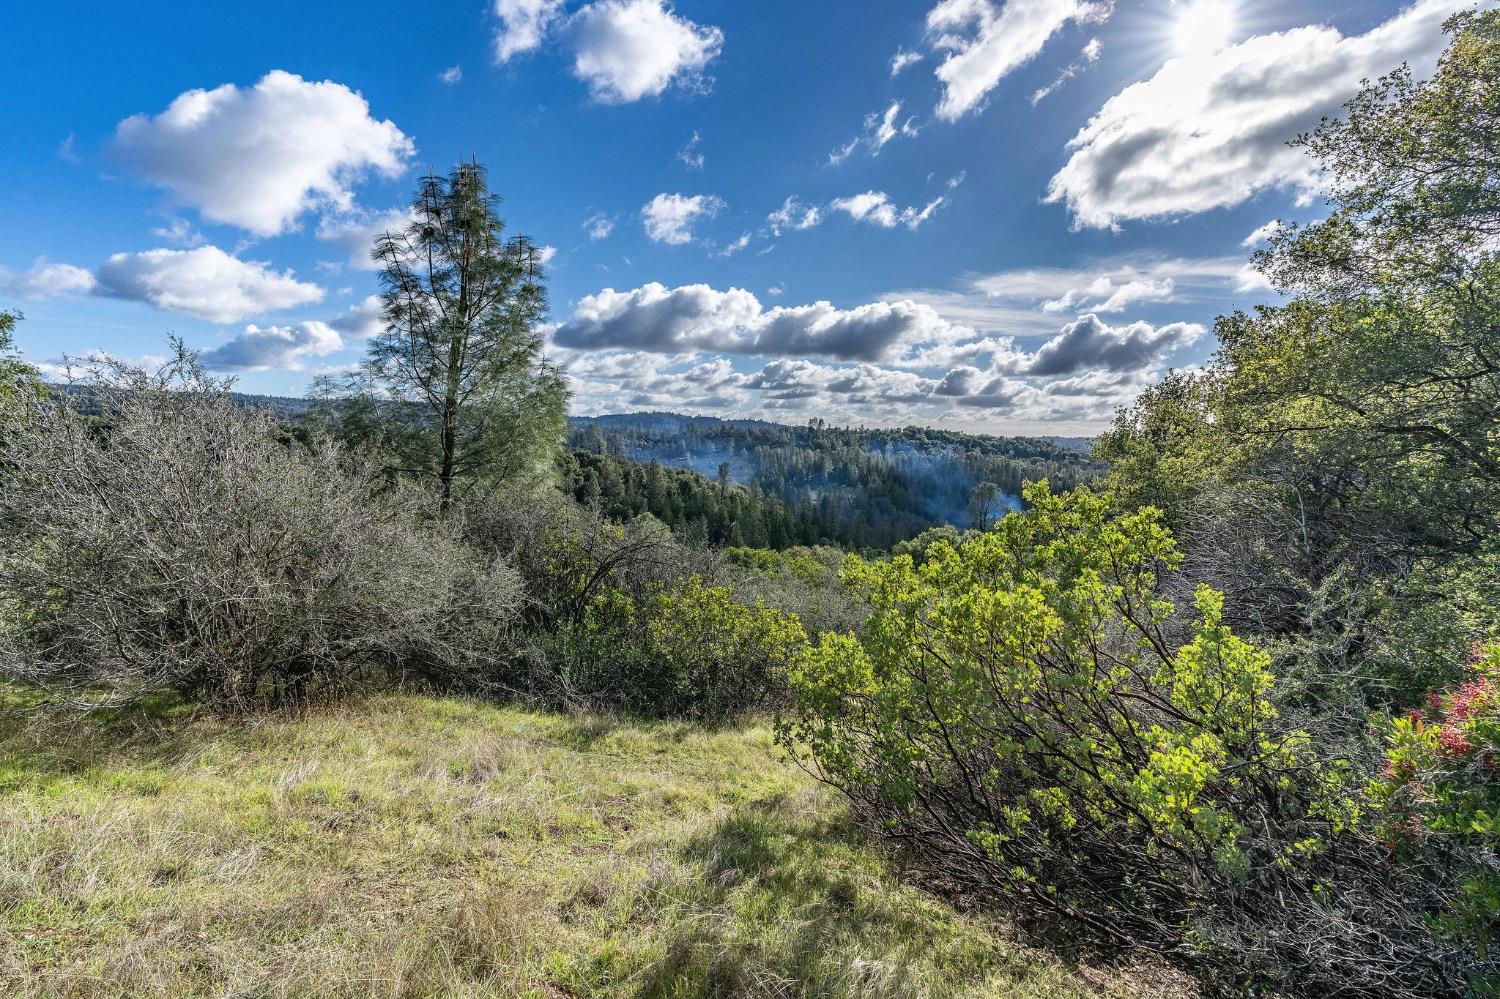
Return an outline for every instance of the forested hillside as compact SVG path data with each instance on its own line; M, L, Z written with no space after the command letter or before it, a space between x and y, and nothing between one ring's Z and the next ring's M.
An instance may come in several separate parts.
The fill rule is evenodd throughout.
M1102 467L1077 450L1039 439L993 437L919 427L875 429L830 426L818 420L796 427L751 420L732 421L655 413L572 419L570 443L577 456L568 476L577 499L601 502L617 515L649 511L675 526L686 527L715 542L781 548L791 544L839 543L851 548L887 548L936 526L984 526L1005 510L1019 508L1024 483L1045 479L1065 489L1093 479ZM650 467L654 464L695 471L698 479ZM712 480L715 489L707 490L701 478Z

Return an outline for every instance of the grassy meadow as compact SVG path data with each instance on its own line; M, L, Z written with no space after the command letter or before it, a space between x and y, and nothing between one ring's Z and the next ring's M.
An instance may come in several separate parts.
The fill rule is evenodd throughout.
M764 725L712 731L686 724L582 719L408 693L238 725L168 711L58 726L36 716L11 718L0 733L0 993L9 996L136 996L873 997L1065 997L1186 994L1183 980L1162 970L1080 966L1027 945L1002 921L958 912L903 881L892 857L848 824L840 802L783 758Z

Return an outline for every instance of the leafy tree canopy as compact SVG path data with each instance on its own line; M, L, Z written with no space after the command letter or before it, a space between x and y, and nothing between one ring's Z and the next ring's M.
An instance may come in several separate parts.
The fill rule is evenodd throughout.
M1485 580L1495 559L1500 515L1500 253L1500 157L1492 145L1500 115L1500 11L1458 15L1446 23L1451 42L1431 80L1417 81L1406 67L1366 86L1339 120L1329 120L1296 141L1316 159L1328 183L1329 216L1321 223L1284 227L1255 264L1289 300L1224 317L1216 324L1220 350L1205 374L1173 376L1123 415L1095 452L1113 464L1113 484L1128 500L1161 504L1189 544L1194 572L1233 588L1231 605L1264 632L1279 635L1340 635L1345 645L1316 650L1321 663L1388 656L1390 634L1445 601L1448 621L1482 629ZM1455 633L1405 660L1456 675L1472 634ZM1408 692L1426 680L1386 677Z

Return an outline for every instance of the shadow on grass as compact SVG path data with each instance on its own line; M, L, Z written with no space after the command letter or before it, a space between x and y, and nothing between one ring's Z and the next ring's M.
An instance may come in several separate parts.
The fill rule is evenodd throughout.
M163 763L180 755L195 737L191 723L198 711L174 696L152 697L135 706L79 712L52 707L37 693L17 686L0 686L0 791L31 781L78 776L106 763Z
M809 799L794 794L739 805L681 848L681 857L702 873L702 881L688 890L666 934L665 953L633 976L642 997L669 999L689 996L926 999L987 994L990 987L1007 996L1072 997L1087 995L1190 996L1199 992L1188 976L1116 951L1104 952L1055 927L1048 937L1025 931L1017 921L1023 914L993 911L989 917L970 904L966 915L929 889L905 855L854 822L842 811L806 807Z
M0 684L0 792L27 783L83 776L101 767L163 767L178 761L209 740L251 743L260 724L281 721L361 700L359 696L301 702L233 716L220 714L172 693L154 693L129 706L80 710L67 709L48 702L41 694L21 686Z
M630 719L626 717L604 714L579 714L560 715L561 721L549 734L550 740L567 749L578 752L588 752L597 748L626 729L637 731L651 731L654 727L651 721Z
M689 889L666 940L665 954L635 976L641 997L726 996L934 996L950 994L924 965L932 957L931 942L952 931L939 906L914 903L914 896L890 885L865 833L850 823L799 807L797 799L782 796L739 806L681 848L681 856L703 874L701 882ZM954 983L983 981L986 967L1007 963L994 939L975 932L967 942L944 942L955 966L949 969Z
M34 688L0 682L0 792L27 782L80 776L102 766L158 766L177 761L208 740L249 746L264 725L307 717L325 711L353 711L385 695L403 692L441 697L458 695L417 685L330 691L293 702L283 701L228 715L170 693L153 694L130 706L83 711L59 707ZM580 753L603 751L614 739L648 737L663 753L697 733L717 730L713 727L684 721L614 713L587 714L554 713L555 722L547 726L546 741ZM550 713L548 708L523 699L467 695L477 703L496 707L510 706Z

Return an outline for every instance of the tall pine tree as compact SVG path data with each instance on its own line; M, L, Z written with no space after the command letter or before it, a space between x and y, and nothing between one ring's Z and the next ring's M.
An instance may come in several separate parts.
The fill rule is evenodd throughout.
M381 435L399 474L435 483L445 510L464 489L529 484L547 478L566 435L567 390L561 371L546 361L538 328L547 306L538 249L526 236L505 240L497 211L500 199L489 192L484 169L476 162L463 162L448 176L425 176L412 206L413 221L403 230L381 236L372 253L381 266L383 332L372 338L361 381L366 415L373 399L378 410Z

